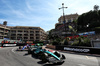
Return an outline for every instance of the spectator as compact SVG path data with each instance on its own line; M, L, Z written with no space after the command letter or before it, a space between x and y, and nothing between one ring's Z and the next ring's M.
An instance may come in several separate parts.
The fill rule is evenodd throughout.
M15 41L14 43L16 43Z
M10 42L11 41L7 42L10 43Z
M0 42L3 44L4 42L5 41Z

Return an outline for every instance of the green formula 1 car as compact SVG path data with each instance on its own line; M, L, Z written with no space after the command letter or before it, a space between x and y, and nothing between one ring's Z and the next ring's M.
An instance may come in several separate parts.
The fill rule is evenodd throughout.
M32 51L32 55L38 57L41 61L42 59L42 62L46 63L47 62L55 64L62 64L66 61L63 61L66 59L64 55L59 53L58 51L52 52L49 51L41 48L42 47L39 47L37 48Z

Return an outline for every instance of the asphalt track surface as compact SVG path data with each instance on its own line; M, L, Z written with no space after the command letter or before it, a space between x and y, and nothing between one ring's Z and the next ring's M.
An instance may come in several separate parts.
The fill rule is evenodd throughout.
M25 51L15 51L17 47L7 47L3 48L0 48L0 66L100 66L100 57L93 56L91 55L75 53L67 52L60 52L66 56L66 58L65 62L61 65L55 65L48 63L42 63L39 59L35 58L34 59L31 55L27 55L27 52Z

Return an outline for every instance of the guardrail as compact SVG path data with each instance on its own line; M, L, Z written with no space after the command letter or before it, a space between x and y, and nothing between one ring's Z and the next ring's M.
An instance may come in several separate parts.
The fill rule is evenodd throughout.
M3 47L9 47L20 46L24 46L28 44L26 43L2 43L4 44L0 43L0 46Z
M100 48L88 47L76 46L72 46L60 45L54 45L56 46L52 45L48 45L45 47L53 49L58 50L71 51L78 52L87 53L96 54L100 54Z
M63 46L57 45L55 49L58 50L60 50L71 51L78 52L89 53L93 53L100 54L100 48L88 47L83 47L71 46Z
M31 45L35 43L2 43L4 44L0 43L1 48L2 47L6 47L17 46L24 46L28 44Z

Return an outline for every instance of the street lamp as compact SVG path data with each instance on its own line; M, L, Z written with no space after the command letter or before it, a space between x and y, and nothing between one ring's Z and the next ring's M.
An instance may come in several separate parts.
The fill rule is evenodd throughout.
M61 9L63 10L63 22L65 30L66 31L65 19L64 12L64 8L68 8L69 7L64 7L64 3L62 3L62 7L60 8L59 7L59 11Z

